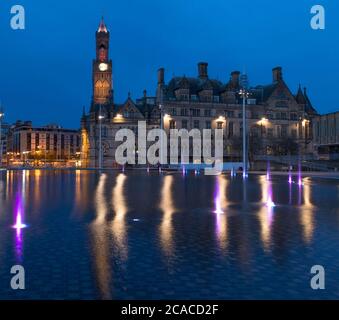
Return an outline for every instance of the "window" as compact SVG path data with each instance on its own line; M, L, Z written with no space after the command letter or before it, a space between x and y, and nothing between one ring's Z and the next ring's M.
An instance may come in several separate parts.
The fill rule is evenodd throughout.
M293 139L296 139L297 137L297 130L296 129L292 129L291 131L291 135Z
M64 149L65 147L65 137L62 133L61 138L61 149Z
M211 122L210 121L206 121L205 125L205 129L211 129Z
M180 110L180 115L183 116L188 116L188 110L184 108Z
M267 137L272 138L273 136L273 129L272 128L268 128L267 131Z
M46 134L46 150L50 150L50 134Z
M251 114L252 119L259 119L259 116L257 112L252 111Z
M276 107L281 108L288 108L288 104L287 101L277 101L276 103Z
M233 118L234 118L234 111L225 111L225 114L228 116L226 117Z
M176 122L174 120L170 120L169 123L170 129L175 129L176 127Z
M188 127L188 121L186 120L182 120L182 127L183 129L187 129Z
M54 150L55 152L57 149L58 135L56 134L54 134L53 142Z
M198 128L200 128L200 124L199 120L194 120L194 128L200 129Z
M281 119L283 120L287 120L287 113L283 112L281 114Z
M247 104L250 105L255 105L256 103L256 99L247 99Z
M31 133L27 133L27 151L31 151Z
M38 145L39 147L40 141L39 133L36 133L35 136L35 147L37 150Z
M291 113L290 115L290 119L293 120L297 120L297 114L295 113Z
M282 125L281 128L281 137L287 137L288 135L288 125Z
M217 129L222 129L223 127L223 122L217 122Z
M233 122L229 122L228 131L228 135L229 139L231 137L233 137L234 130L233 125L234 127Z
M198 99L197 95L191 95L191 100L193 101L197 101Z
M219 96L213 96L213 102L214 102L218 103L219 101Z
M170 115L176 116L177 115L177 111L176 108L171 108L170 113L172 114Z
M207 117L211 117L211 110L209 109L205 109L204 112L204 116Z
M192 109L192 116L196 117L200 117L200 109Z

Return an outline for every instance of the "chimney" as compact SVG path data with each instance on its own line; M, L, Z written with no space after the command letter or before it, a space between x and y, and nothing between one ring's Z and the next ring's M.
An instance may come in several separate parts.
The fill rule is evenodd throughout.
M232 87L237 88L235 87L239 87L239 82L240 72L238 71L233 71L231 74L231 83Z
M207 72L208 67L208 63L204 62L200 62L199 64L198 62L198 75L200 79L207 79L208 77L208 70Z
M145 88L143 91L143 97L146 98L147 96L147 91Z
M276 67L272 69L273 78L273 82L275 83L282 80L283 79L282 74L282 68L280 67Z
M164 83L164 76L165 70L164 68L160 68L159 70L158 68L158 85L163 85Z

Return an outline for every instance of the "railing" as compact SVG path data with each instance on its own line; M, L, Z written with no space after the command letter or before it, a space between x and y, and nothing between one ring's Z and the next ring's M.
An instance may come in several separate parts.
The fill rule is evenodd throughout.
M336 167L330 165L319 163L313 162L317 159L312 155L290 156L267 156L263 155L261 156L254 156L254 160L259 161L269 161L287 165L298 166L300 165L302 168L306 168L310 170L323 171L333 171L337 169Z

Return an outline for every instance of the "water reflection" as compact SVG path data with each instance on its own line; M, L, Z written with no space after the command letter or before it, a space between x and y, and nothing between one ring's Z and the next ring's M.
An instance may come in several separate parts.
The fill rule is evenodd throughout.
M2 178L4 177L2 175L0 171L0 216L1 218L4 208L4 198L5 184Z
M95 260L96 274L99 288L103 299L110 299L111 297L110 289L111 275L111 270L109 256L109 241L107 233L107 229L106 219L108 211L105 196L105 188L106 184L107 176L106 174L101 174L99 180L96 190L95 197L95 201L96 217L91 226L92 232L93 233L94 249L93 251Z
M73 207L72 214L77 214L78 215L84 212L86 212L86 208L88 208L90 204L90 197L84 195L87 195L91 193L90 189L89 191L89 172L85 171L77 170L75 172L74 196L74 203Z
M112 198L112 204L115 215L113 219L111 227L117 248L119 253L122 260L127 260L128 254L127 236L125 216L128 211L127 203L125 198L124 191L125 186L127 178L127 176L121 173L117 176L116 183L113 189Z
M160 227L160 235L162 248L164 252L167 256L171 256L173 253L173 246L174 248L173 239L173 233L172 216L176 209L174 205L173 196L173 176L167 175L163 178L163 182L161 190L161 195L160 208L163 212L163 216L162 221Z
M34 170L34 206L36 210L36 212L41 212L41 208L40 208L42 204L41 193L41 177L42 173L41 170Z
M260 234L263 247L265 251L269 251L270 249L272 225L274 216L273 215L274 202L273 201L273 195L271 181L264 176L260 176L259 181L261 188L262 197L261 200L262 204L261 208L258 213L258 217L260 225Z
M227 220L226 209L228 205L228 200L226 195L227 193L227 189L229 182L224 175L218 175L217 178L215 197L214 201L215 207L214 213L216 214L216 230L220 248L224 251L227 247L227 235L228 229Z
M16 231L15 238L15 253L17 262L22 262L23 256L23 234L22 229L26 228L26 225L23 223L24 219L26 195L26 181L29 177L29 171L23 170L22 175L21 183L18 184L19 188L17 192L14 210L14 223L13 227Z
M303 178L301 186L300 184L298 185L299 191L299 202L301 202L301 197L300 193L302 188L303 198L303 203L300 207L300 222L302 226L303 230L303 236L304 240L306 243L310 243L312 239L314 230L314 205L312 204L311 197L311 182L309 178Z

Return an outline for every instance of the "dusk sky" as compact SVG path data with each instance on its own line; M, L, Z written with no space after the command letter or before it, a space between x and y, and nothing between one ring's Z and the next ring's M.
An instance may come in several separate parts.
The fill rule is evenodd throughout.
M157 80L156 72L159 67L165 67L167 82L174 75L197 76L197 61L209 62L209 76L227 82L231 71L245 69L249 77L250 85L267 84L272 81L271 69L279 65L283 67L284 79L294 93L300 83L307 88L313 104L321 114L339 110L339 41L339 1L293 0L280 1L264 0L245 0L241 1L219 0L126 0L122 1L104 0L89 1L7 0L0 3L1 65L0 98L5 109L7 123L18 120L32 120L35 125L57 123L65 127L78 128L83 105L88 111L92 92L92 60L95 56L95 32L103 15L111 35L110 56L113 61L113 69L115 101L121 103L126 99L129 90L134 99L141 96L144 88L154 96ZM10 7L15 4L24 5L26 12L26 30L13 31L10 27ZM310 28L311 6L322 4L326 10L326 30L317 31Z

